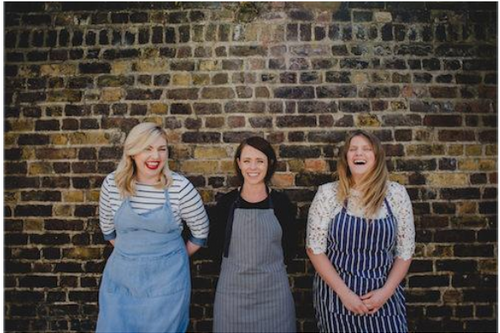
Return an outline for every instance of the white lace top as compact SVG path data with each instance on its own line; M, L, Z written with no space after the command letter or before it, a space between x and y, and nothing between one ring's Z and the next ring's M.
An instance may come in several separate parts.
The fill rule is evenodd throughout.
M327 237L331 221L337 214L341 212L342 205L337 199L337 194L338 182L334 182L325 184L319 187L309 210L307 229L306 246L311 249L314 254L318 254L326 252L327 246ZM395 255L405 260L411 259L415 248L415 234L413 214L411 202L408 194L405 188L401 185L395 182L389 182L388 187L387 200L397 222L397 242ZM360 192L352 191L348 201L347 213L351 215L361 217L365 216L364 207L359 206ZM385 202L377 214L376 218L383 218L389 214Z

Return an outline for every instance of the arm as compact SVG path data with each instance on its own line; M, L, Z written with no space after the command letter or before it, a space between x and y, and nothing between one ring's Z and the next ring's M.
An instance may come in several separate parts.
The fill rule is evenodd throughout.
M396 258L387 278L386 282L382 288L372 291L361 297L370 310L370 313L375 313L394 293L401 282L405 277L411 264L411 258L413 254L415 246L414 242L415 236L414 221L411 201L405 188L397 183L391 183L388 198L388 202L392 209L397 222L397 231Z
M368 309L370 314L377 312L387 301L394 293L396 289L401 282L405 277L409 269L411 263L411 259L405 260L397 257L390 271L386 282L382 288L372 291L362 296L361 295L361 299Z
M344 306L350 311L357 314L365 314L369 312L368 308L359 296L349 289L337 272L326 255L324 253L314 254L312 250L308 248L307 253L315 269L322 279L326 282L328 286L334 290L341 300Z
M106 177L101 187L99 199L99 225L103 234L104 239L110 242L114 247L114 241L116 237L116 233L114 224L113 219L113 213L112 211L109 190L110 185L107 177Z
M297 250L297 243L298 239L297 235L296 206L290 200L287 195L283 192L272 191L271 193L275 205L274 210L282 229L283 234L282 239L282 245L285 263L288 265L295 257Z
M203 202L200 195L191 183L187 179L183 179L183 187L179 194L179 213L181 217L186 223L191 233L188 241L186 244L186 249L189 255L194 254L201 247L205 247L206 245L209 229L209 224L208 217L205 210Z
M208 247L210 258L220 265L222 258L225 240L225 236L228 217L231 205L237 195L237 191L232 191L217 199L217 204L209 209L210 214L210 231L208 239Z
M309 210L306 241L307 253L312 263L318 274L332 290L334 290L340 298L344 306L350 311L357 314L366 314L368 310L361 300L358 295L351 291L339 275L326 255L328 233L333 211L333 215L340 210L341 206L337 203L336 196L336 188L332 187L332 184L328 184L320 186L316 194Z

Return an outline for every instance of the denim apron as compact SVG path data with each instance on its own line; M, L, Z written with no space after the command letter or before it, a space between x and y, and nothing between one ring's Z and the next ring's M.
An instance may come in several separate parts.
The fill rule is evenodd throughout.
M396 243L397 223L387 200L383 200L389 213L385 218L369 220L348 214L346 210L347 201L339 214L335 216L330 226L327 242L327 249L326 254L339 275L353 292L360 296L382 287L386 281L395 259L393 255ZM324 281L316 272L313 286L314 292L313 302L320 332L408 332L406 317L405 299L402 286L398 286L395 292L381 308L375 314L357 315L347 310L338 296Z
M114 249L106 264L99 292L99 313L96 332L186 332L189 320L190 282L189 261L184 242L181 237L179 228L174 219L167 189L165 195L166 200L163 206L139 215L132 209L129 198L125 199L115 215L114 219L117 235Z
M230 244L225 250L214 303L214 332L296 332L295 313L294 301L291 293L287 274L284 262L281 242L282 236L282 229L274 213L272 200L269 194L269 209L240 209L240 196L236 199L229 217L233 221L228 221L230 232L229 238Z

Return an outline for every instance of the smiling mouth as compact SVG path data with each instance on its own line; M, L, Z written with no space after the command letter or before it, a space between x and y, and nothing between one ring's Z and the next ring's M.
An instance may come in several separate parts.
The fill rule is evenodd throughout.
M147 168L152 170L156 170L159 167L160 163L161 162L147 162L146 165Z
M357 165L365 165L366 163L366 161L364 160L354 160L354 164Z

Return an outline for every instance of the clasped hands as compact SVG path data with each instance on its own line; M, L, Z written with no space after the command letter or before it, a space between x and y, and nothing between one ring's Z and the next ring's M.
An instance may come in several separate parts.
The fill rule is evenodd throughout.
M365 295L359 296L350 290L343 296L339 296L344 306L350 311L356 314L362 315L369 314L373 314L377 312L387 301L391 297L393 293L385 288L381 288L369 292Z

